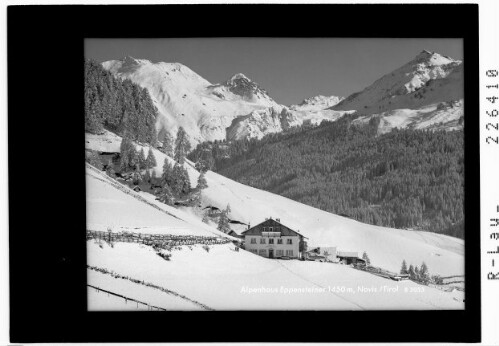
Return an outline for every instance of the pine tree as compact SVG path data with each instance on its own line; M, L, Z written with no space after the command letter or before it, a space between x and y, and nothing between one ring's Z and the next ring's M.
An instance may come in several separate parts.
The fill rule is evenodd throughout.
M139 165L137 164L134 171L132 175L132 181L134 185L138 185L142 180L142 174L141 176Z
M191 193L191 184L187 169L182 166L180 166L181 170L181 174L182 188L181 190L184 195L187 196Z
M170 182L170 186L173 192L176 197L180 197L182 193L184 184L183 171L182 167L177 163L176 163L173 168L171 175Z
M202 222L207 224L209 221L208 212L204 212L203 215Z
M151 170L147 169L146 168L144 178L143 180L148 183L151 183L151 178L150 171Z
M146 164L146 159L143 148L141 147L138 157L138 162L140 170L141 169L145 169L147 167Z
M229 221L227 215L226 210L225 210L221 212L218 223L217 229L222 232L225 233L229 233L231 229L230 230Z
M138 164L139 166L139 154L136 150L134 145L132 143L129 152L129 166L133 168L135 168Z
M148 169L155 168L157 164L156 158L155 158L153 150L150 146L149 148L148 155L146 161L146 168Z
M131 141L127 135L125 135L122 139L120 146L120 170L121 172L125 172L129 169L130 163L129 159L130 157L129 151L130 151L132 145Z
M162 152L171 157L173 157L174 153L173 146L173 139L171 135L168 131L165 130L164 133L164 137L162 143Z
M418 267L419 266L415 266L414 271L414 279L417 281L421 280L420 279L420 271Z
M409 267L408 272L410 279L415 279L415 273L414 266L411 264Z
M168 158L165 158L163 166L163 172L161 178L161 184L167 184L171 186L169 187L172 187L173 179L173 169L170 163L169 162Z
M425 262L423 262L421 266L420 273L419 271L420 279L421 281L425 283L429 281L430 276L428 268Z
M370 266L371 264L370 258L369 257L367 253L367 252L364 251L362 258L365 261L366 265L366 266Z
M208 185L205 177L205 173L203 172L201 172L198 178L196 190L200 191L208 187Z
M408 274L408 270L406 260L405 262L405 258L402 263L402 268L401 266L400 274Z
M158 198L159 201L168 205L173 205L174 203L174 198L172 190L167 184L164 184L162 187L160 192Z
M174 154L175 156L174 158L176 162L182 165L185 161L185 158L191 149L191 148L188 136L183 127L179 127L177 134L177 137L175 141L175 150Z

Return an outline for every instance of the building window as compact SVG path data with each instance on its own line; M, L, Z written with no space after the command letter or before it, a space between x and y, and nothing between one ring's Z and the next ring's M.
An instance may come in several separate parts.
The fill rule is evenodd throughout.
M263 232L266 232L266 227L263 227Z
M251 252L255 254L257 254L257 250L255 249L250 249L250 253Z
M277 244L283 244L283 240L280 238L278 239L277 240Z
M251 238L251 244L256 244L257 243L256 238Z
M262 256L266 256L267 252L265 249L260 249L259 251L259 255Z
M269 238L269 244L274 244L274 239L273 238Z
M282 251L284 250L276 250L276 256L278 257L282 257L284 252Z
M273 227L269 227L269 232L273 232Z
M260 244L265 244L266 242L265 243L265 238L260 238Z
M292 257L293 255L293 250L286 250L286 256L288 256Z
M287 244L292 244L292 239L287 239Z

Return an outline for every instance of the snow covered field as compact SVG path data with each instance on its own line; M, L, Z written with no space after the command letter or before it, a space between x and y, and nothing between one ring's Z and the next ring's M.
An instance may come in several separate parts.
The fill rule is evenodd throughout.
M105 243L99 245L95 240L88 240L87 245L88 265L98 267L150 283L175 292L214 309L229 310L248 309L273 310L327 309L344 310L381 309L460 309L464 307L463 294L457 291L449 293L408 281L396 282L337 264L309 262L268 260L245 251L236 252L232 244L210 246L208 253L200 244L172 251L170 261L163 260L150 246L129 243L117 243L112 247ZM367 251L374 265L398 272L403 258L410 264L420 265L423 260L427 263L431 274L450 275L462 275L464 271L463 240L426 232L405 231L367 225L313 208L273 194L243 185L209 171L206 176L209 187L203 191L202 204L224 208L229 202L232 210L230 218L255 225L270 216L279 217L282 223L299 231L308 238L310 247L316 244L329 244L342 250ZM89 229L166 234L229 237L199 220L200 216L190 209L179 210L156 201L153 195L143 192L135 192L111 179L93 167L87 165L87 220ZM197 305L166 293L89 270L88 284L163 308L187 310L200 309ZM121 137L108 133L100 136L90 135L86 138L88 149L110 152L119 150ZM89 290L89 309L127 309L119 299L105 297ZM186 166L194 185L199 174L189 161ZM159 176L165 155L154 149L158 165L156 169Z
M92 240L87 243L89 265L104 268L178 292L213 309L220 310L331 310L412 309L460 309L464 308L462 292L448 293L408 281L396 282L379 277L338 264L311 262L274 260L266 259L245 251L234 252L233 245L212 246L208 252L199 246L185 247L181 250L173 251L170 261L163 260L150 248L142 245L125 243L115 244L113 248L105 244L102 249ZM107 282L101 277L94 277L92 273L89 277L89 283L103 286L109 290L119 288L120 294L127 295L150 302L154 305L175 309L175 305L166 298L163 304L158 292L136 290L136 287L123 287L120 279L109 278ZM191 310L193 306L181 306L181 309ZM88 306L97 307L93 302Z

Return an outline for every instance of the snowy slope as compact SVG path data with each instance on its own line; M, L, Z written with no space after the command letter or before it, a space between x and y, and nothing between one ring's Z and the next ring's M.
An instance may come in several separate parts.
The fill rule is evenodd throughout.
M282 223L291 228L299 231L309 239L309 245L320 244L329 244L345 251L367 251L374 265L398 272L404 258L408 264L419 265L425 260L431 273L444 276L464 274L464 242L460 239L428 232L399 230L365 224L320 210L271 193L253 188L236 182L210 171L205 175L209 186L202 194L203 207L214 206L224 210L229 203L232 211L228 217L246 224L256 225L269 217L280 218ZM108 132L104 135L87 135L87 148L110 150L113 146L119 150L120 137ZM154 200L154 196L141 191L140 195L178 217L201 227L209 227L198 220L193 214L170 207ZM165 155L159 151L153 150L157 161L156 174L160 176ZM195 186L199 174L188 160L186 166L193 186ZM104 218L106 214L102 209L107 208L104 204L98 206L95 215L102 213ZM156 226L151 216L144 220L145 226ZM123 226L133 226L136 218L132 217ZM98 220L91 222L102 223Z
M284 225L296 230L308 238L309 246L316 244L328 244L344 251L367 251L374 265L398 272L404 258L409 264L420 265L424 260L429 268L431 273L445 275L462 275L464 271L464 242L456 238L426 232L401 230L375 226L361 223L351 219L335 215L294 201L271 193L253 188L236 182L212 172L208 172L206 176L209 188L203 193L205 204L223 208L229 203L232 211L231 218L254 226L269 217L279 218Z
M385 75L360 92L351 95L333 107L337 110L354 110L371 113L402 108L416 108L433 103L461 99L463 94L462 62L449 57L445 57L433 52L423 51L411 61L390 73ZM427 93L429 95L421 95Z
M348 310L377 309L463 309L462 292L447 293L411 282L397 283L341 265L310 262L268 260L244 251L235 252L232 244L212 245L208 252L199 245L172 250L170 262L156 255L152 247L130 243L117 243L112 246L89 239L87 243L88 264L138 281L133 283L88 269L88 284L165 309L197 310L201 304L213 309L229 310L234 309L325 309ZM231 218L255 224L267 216L280 216L283 224L299 229L312 243L326 243L333 244L344 250L360 251L366 249L376 265L398 270L402 257L417 264L424 258L433 273L452 274L462 273L462 242L454 238L421 232L405 232L366 225L312 208L266 192L250 188L210 172L206 175L210 187L203 192L203 204L224 207L229 202L232 210ZM109 178L105 173L87 165L87 220L89 229L119 231L130 230L134 232L227 237L212 227L201 222L194 213L173 208L154 200L154 196L144 192L137 193ZM123 299L104 296L89 287L89 308L94 309L133 309L132 305L123 306ZM86 138L88 148L109 152L113 147L119 149L120 137L108 133L100 136L90 135ZM186 166L193 182L197 179L197 172L189 161ZM175 293L166 293L136 282L151 284ZM406 293L413 287L424 289L424 294ZM359 287L379 290L371 294L357 291ZM166 157L162 154L154 151L159 164ZM334 292L336 286L344 291ZM385 289L397 290L389 293Z
M426 129L451 130L455 130L462 129L464 125L464 102L462 99L457 101L443 102L435 104L431 104L418 109L397 109L373 115L361 116L353 121L353 123L368 123L373 118L379 118L380 122L378 128L378 133L381 134L389 132L394 128Z
M166 261L156 255L151 248L136 244L118 243L112 248L106 244L101 248L91 240L87 243L88 251L88 265L111 269L117 273L177 292L189 299L203 304L212 309L221 310L332 310L399 309L461 309L465 306L462 301L464 295L460 292L447 293L427 287L420 286L412 282L396 282L382 278L341 265L311 262L269 260L245 251L234 252L232 245L212 246L209 252L197 246L172 252L171 261ZM151 298L141 292L137 295L131 288L121 287L122 282L113 278L104 283L102 278L94 278L89 270L89 279L97 284L113 289L118 288L122 295L130 294L156 305L162 304L151 291ZM423 293L407 293L410 288L423 289ZM371 293L360 292L358 287L370 289ZM191 310L197 306L181 307L186 310ZM385 292L388 288L397 292ZM173 298L165 294L165 300ZM169 307L177 309L175 305Z
M187 67L179 63L153 63L147 60L141 60L127 57L122 60L107 61L102 64L105 69L122 78L127 78L149 90L151 96L160 114L158 128L164 127L174 135L180 125L185 128L194 144L207 140L224 139L226 135L225 130L236 116L248 114L254 110L260 110L272 107L281 108L278 104L268 96L267 92L242 74L237 74L224 83L218 84L212 84Z
M325 110L342 99L335 96L317 96L304 100L300 105L292 106L288 109L284 106L276 103L260 86L241 73L237 73L224 83L212 84L187 67L179 63L151 62L147 60L126 57L120 60L103 61L102 66L120 78L127 78L147 89L160 115L157 126L158 130L163 128L175 135L179 126L184 127L194 145L206 140L239 139L249 137L260 138L267 134L283 131L290 127L299 126L305 122L320 123L323 119L334 120L345 113Z
M459 129L463 127L464 98L463 75L463 62L433 52L423 51L410 62L379 79L362 91L351 95L331 108L337 110L356 110L361 117L360 121L368 121L372 117L378 117L382 120L380 124L380 134L389 131L393 128L436 129L444 129L448 130Z
M344 99L344 97L336 96L328 96L318 95L303 100L300 104L288 106L290 110L303 111L312 111L314 112L326 109L334 106L340 102Z

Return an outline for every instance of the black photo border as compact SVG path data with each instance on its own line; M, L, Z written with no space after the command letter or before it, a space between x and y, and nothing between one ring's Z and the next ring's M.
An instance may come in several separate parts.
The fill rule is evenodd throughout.
M260 4L256 5L119 5L8 6L8 97L10 288L10 330L12 343L51 342L383 342L476 342L481 341L479 146L478 4L362 4L280 5ZM462 38L464 49L465 103L465 311L293 311L203 312L88 312L86 304L85 178L84 167L83 80L84 38L199 37L335 37ZM245 330L248 324L254 324L251 332Z

